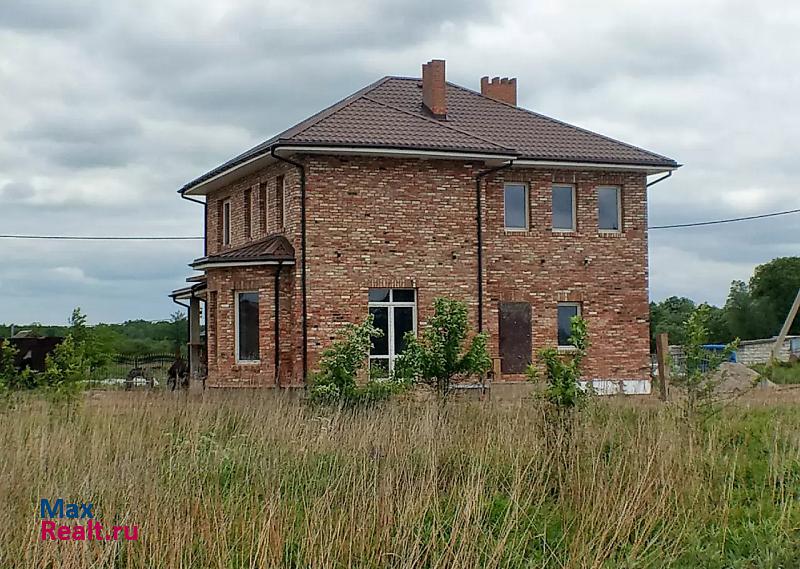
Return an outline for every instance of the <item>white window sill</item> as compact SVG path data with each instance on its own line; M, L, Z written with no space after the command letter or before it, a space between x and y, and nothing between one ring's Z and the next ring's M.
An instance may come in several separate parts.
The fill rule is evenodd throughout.
M559 345L556 350L560 353L567 354L574 353L578 351L576 347L574 346L569 345L565 346Z
M552 233L557 234L567 234L567 235L576 233L575 229L553 228L552 229Z
M259 365L261 364L261 360L238 360L235 362L237 366L238 365L244 366Z

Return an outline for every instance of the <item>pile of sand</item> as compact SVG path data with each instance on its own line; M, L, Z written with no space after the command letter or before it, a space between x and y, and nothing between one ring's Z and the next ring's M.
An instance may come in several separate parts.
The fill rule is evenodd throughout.
M740 394L754 389L775 387L775 384L767 380L762 382L758 373L743 364L737 363L726 362L721 364L719 369L714 373L714 380L720 382L716 389L717 392L728 394Z

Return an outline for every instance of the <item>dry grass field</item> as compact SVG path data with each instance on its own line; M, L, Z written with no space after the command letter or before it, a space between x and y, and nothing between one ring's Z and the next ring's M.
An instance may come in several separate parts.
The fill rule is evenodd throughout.
M381 408L355 412L313 410L292 398L269 393L209 393L205 397L184 394L107 392L93 394L75 408L59 408L34 398L0 409L0 567L60 568L443 567L585 567L608 568L673 567L800 567L800 408L777 398L730 407L703 427L689 427L677 408L635 399L597 400L575 420L568 433L549 427L538 402L453 402L442 410L434 403L396 402ZM61 498L69 502L92 502L98 523L138 525L138 541L42 542L38 500Z

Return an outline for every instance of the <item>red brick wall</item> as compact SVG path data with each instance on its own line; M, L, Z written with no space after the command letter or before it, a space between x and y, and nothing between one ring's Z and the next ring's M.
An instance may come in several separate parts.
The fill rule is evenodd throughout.
M587 359L586 377L594 379L647 379L649 365L646 215L645 177L640 174L612 174L515 169L499 172L484 183L484 323L494 355L498 355L498 304L505 299L532 303L534 350L557 342L556 306L559 301L580 301L589 326L592 345ZM425 325L435 296L449 296L466 301L473 315L473 325L477 327L475 175L484 166L434 160L403 160L380 158L308 158L309 353L311 370L316 365L320 349L328 344L342 323L362 319L367 312L367 289L372 286L418 287L419 326ZM551 232L551 186L554 181L576 184L577 200L577 232L567 234ZM530 230L523 233L505 231L503 217L503 183L513 181L529 184ZM598 232L596 185L619 185L622 189L623 231L617 235ZM503 377L511 381L523 376Z
M280 378L282 385L297 384L302 381L302 354L300 280L296 276L299 265L300 242L299 177L296 169L283 163L276 163L208 196L207 230L208 254L220 252L220 219L217 206L230 197L231 202L231 249L275 233L283 233L295 248L298 260L298 268L284 265L281 275L281 362ZM209 368L208 386L274 385L274 267L208 269L207 333ZM257 287L260 293L261 364L235 364L234 295L237 290L253 290ZM284 175L286 219L281 228L278 224L279 217L276 205L277 178ZM246 229L244 194L250 188L251 238L247 240ZM262 186L266 197L266 212L260 196Z
M633 174L516 169L498 172L484 181L484 324L495 356L498 351L498 305L504 300L530 301L533 312L533 350L557 343L556 304L560 301L581 301L592 341L586 368L587 379L647 379L649 367L646 212L645 176ZM434 160L300 156L307 167L309 370L315 370L322 350L328 346L343 323L359 321L367 315L367 292L370 287L413 287L418 289L418 326L423 326L436 296L449 296L467 301L477 326L475 174L485 168L482 164ZM286 234L296 249L297 267L284 270L282 317L287 327L282 336L284 383L301 381L302 363L299 214L299 179L296 169L278 163L209 197L209 253L215 252L217 224L216 201L232 194L232 247L244 244L243 191L251 187L253 216L260 215L258 183L267 183L268 204L273 205L276 176L284 174L287 191ZM209 305L210 323L219 322L217 335L209 328L209 360L217 345L218 360L209 364L211 384L271 384L272 355L257 370L234 365L233 291L249 278L261 282L263 309L270 313L262 319L262 354L271 354L272 268L254 269L220 269L209 271L209 290L218 290L217 311ZM503 183L513 181L529 184L530 231L507 233L503 227ZM550 228L551 208L550 194L552 182L575 184L577 197L577 230L573 233L553 233ZM617 185L622 188L623 230L617 234L602 234L597 227L596 185ZM253 240L263 236L260 223L252 222ZM504 376L509 381L522 376ZM267 233L276 231L272 222Z
M207 382L211 386L275 386L275 322L274 318L275 302L274 288L276 267L243 267L215 269L208 272L209 303L208 308L209 377ZM236 352L235 308L237 292L257 291L259 295L259 359L257 363L247 362L237 363ZM295 359L293 355L296 348L293 341L296 329L295 321L291 316L293 309L293 293L294 281L290 267L283 267L280 277L280 334L281 338L280 385L289 385L295 375Z

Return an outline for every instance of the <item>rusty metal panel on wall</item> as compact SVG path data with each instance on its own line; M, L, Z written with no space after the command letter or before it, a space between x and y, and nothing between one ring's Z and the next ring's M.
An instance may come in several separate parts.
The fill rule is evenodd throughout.
M531 329L532 317L531 304L523 302L502 302L500 306L500 323L499 330L500 352L502 360L501 369L502 373L523 373L531 363L532 345Z

